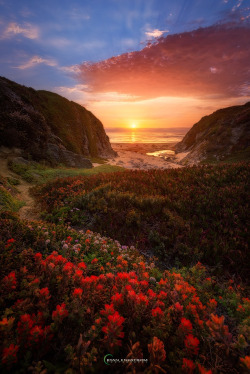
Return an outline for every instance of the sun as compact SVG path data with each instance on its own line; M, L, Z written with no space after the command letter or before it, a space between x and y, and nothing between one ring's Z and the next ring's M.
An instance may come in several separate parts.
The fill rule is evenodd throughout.
M129 126L133 129L137 128L137 127L136 123L133 123Z

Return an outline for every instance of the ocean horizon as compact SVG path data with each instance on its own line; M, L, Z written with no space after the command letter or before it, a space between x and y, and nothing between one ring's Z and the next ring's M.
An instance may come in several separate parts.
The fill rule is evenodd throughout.
M181 141L187 132L188 132L189 128L183 127L179 127L177 128L137 128L133 129L115 128L105 128L106 133L109 137L111 143L173 143L173 144Z

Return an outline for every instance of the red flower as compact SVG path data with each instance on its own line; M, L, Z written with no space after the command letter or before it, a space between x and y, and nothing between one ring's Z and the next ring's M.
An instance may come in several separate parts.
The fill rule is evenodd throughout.
M86 269L86 264L84 262L80 262L78 265L78 268L83 270Z
M118 306L124 304L123 295L121 293L117 293L113 295L111 299L114 304Z
M185 339L184 342L185 345L188 352L188 353L193 354L198 354L199 348L199 343L200 343L198 339L191 334L188 334Z
M30 332L30 339L32 342L36 342L37 344L41 339L42 341L43 335L43 329L39 326L37 325L33 327Z
M62 270L69 275L70 275L72 271L74 266L73 263L69 262L67 262L64 266Z
M113 314L108 316L108 321L107 325L102 328L102 330L105 334L105 335L104 339L108 346L111 351L111 353L116 345L117 345L121 346L122 344L121 340L118 339L124 337L124 333L122 330L123 326L122 326L125 320L116 310Z
M247 369L250 369L250 356L245 356L244 358L240 358L240 361L243 366Z
M17 282L16 278L15 271L10 272L7 276L6 275L3 279L4 286L9 290L13 290L16 289Z
M155 317L162 317L164 314L161 308L157 307L154 309L152 309L152 316Z
M164 348L164 344L161 340L154 336L153 341L151 344L148 344L148 350L150 354L150 359L151 363L158 365L160 364L158 363L164 362L166 358L166 352Z
M114 306L113 304L105 304L105 309L100 311L100 312L103 316L108 317L110 315L115 313Z
M81 296L83 292L84 291L80 288L75 288L73 292L73 297L76 297L81 298Z
M34 324L34 322L29 314L23 314L25 315L21 315L20 320L17 327L18 333L20 337L21 338L25 338L30 332Z
M63 319L68 316L68 311L67 311L65 303L60 304L62 305L57 305L56 310L52 312L52 319L59 322L62 322Z
M36 253L34 256L34 258L36 262L40 262L42 258L42 254L40 253Z
M18 345L10 344L10 346L6 348L3 349L2 359L2 363L6 364L10 364L9 365L14 363L17 362L17 353L19 349L19 347Z
M98 262L98 260L99 259L95 258L91 261L91 264L94 264Z
M198 363L199 372L202 374L212 374L212 370L207 370L202 366L199 364Z
M183 306L178 302L174 304L174 307L177 312L182 312L183 310Z
M16 242L15 241L15 239L11 238L12 239L8 239L7 242L8 244Z
M179 328L183 333L187 334L191 334L193 329L192 324L189 320L185 318L181 318L181 322L179 326Z
M195 363L191 360L184 358L183 359L183 363L182 368L186 373L191 374L192 374L196 366Z

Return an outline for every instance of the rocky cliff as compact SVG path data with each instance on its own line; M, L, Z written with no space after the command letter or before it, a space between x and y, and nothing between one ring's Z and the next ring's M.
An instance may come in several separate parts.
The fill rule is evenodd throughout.
M181 161L182 164L191 164L203 161L230 160L235 160L250 159L250 101L244 105L238 106L234 106L218 110L210 115L204 117L190 129L181 142L176 145L176 153L187 152L187 154Z
M85 157L112 157L116 155L111 146L102 124L92 113L77 103L68 100L54 93L46 91L38 91L20 85L0 76L0 146L4 146L10 148L18 148L22 150L24 156L31 156L35 161L45 160L51 164L56 165L60 163L70 166L81 167L92 167L91 162Z

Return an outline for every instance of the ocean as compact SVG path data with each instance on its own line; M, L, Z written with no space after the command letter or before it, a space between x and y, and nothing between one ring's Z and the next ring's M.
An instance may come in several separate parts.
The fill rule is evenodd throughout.
M137 128L133 129L115 128L105 128L105 130L110 139L110 143L172 143L174 144L181 141L185 134L188 132L189 128L177 127L179 128Z

